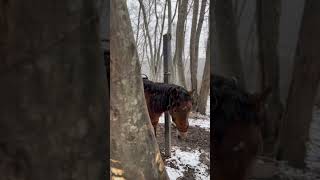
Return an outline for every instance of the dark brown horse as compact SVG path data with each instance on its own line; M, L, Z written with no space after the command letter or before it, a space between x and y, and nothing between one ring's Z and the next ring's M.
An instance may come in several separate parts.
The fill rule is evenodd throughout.
M261 149L262 145L262 141L260 125L262 122L261 113L263 109L263 103L270 91L269 89L260 94L250 94L241 89L234 80L224 78L224 77L213 75L211 77L211 91L210 93L214 101L212 102L211 111L213 118L213 131L212 135L213 143L213 179L218 180L244 180L248 178L252 166L258 153Z
M190 112L192 107L192 103L191 92L189 92L185 89L183 87L172 84L159 83L153 82L147 79L148 78L143 78L144 90L146 102L148 110L152 125L153 125L155 134L156 134L156 128L160 117L163 112L168 111L172 118L172 120L175 124L178 130L178 138L182 138L182 139L186 138L187 132L189 125L188 120L188 116Z

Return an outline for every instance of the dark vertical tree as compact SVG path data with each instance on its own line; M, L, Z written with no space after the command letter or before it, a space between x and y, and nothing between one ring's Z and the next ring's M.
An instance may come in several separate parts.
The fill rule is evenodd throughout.
M320 1L316 0L306 0L304 10L297 48L294 67L293 74L288 97L286 110L284 114L280 135L280 140L279 157L284 160L288 161L290 165L297 167L304 167L305 165L304 160L306 152L306 143L309 137L309 128L312 117L312 111L316 94L320 79L320 53L319 49L320 29Z
M210 90L210 46L209 48L210 44L209 38L207 42L206 57L204 69L200 91L197 103L197 111L201 113L201 114L205 114L206 110L207 103L208 97Z
M108 131L106 124L106 102L105 98L106 92L106 72L100 49L99 29L98 24L99 20L95 1L82 0L78 1L44 1L40 0L26 1L17 1L0 1L0 80L1 84L0 93L0 172L2 180L40 180L75 179L79 180L100 179L106 179L105 167L106 163L105 157L107 150L106 146Z
M199 45L200 37L202 29L207 1L208 0L202 0L201 2L201 6L199 15L199 19L197 21L197 17L194 13L196 8L198 9L198 7L194 7L193 18L195 18L195 22L192 21L192 25L190 41L190 62L191 82L191 89L195 90L194 96L193 98L195 103L194 104L194 110L198 110L198 89L198 81L197 77L198 71L198 57ZM199 2L194 1L194 6L199 6ZM198 10L196 12L198 15ZM208 97L204 98L207 99L207 98ZM198 3L197 5L195 4Z
M186 87L186 84L184 72L184 65L182 56L183 56L184 43L185 33L184 29L187 16L188 2L188 0L179 0L178 15L177 25L176 30L176 43L174 56L173 61L175 68L175 69L174 75L177 74L179 80L177 81L184 87Z
M190 41L189 54L190 52L190 64L191 82L191 88L195 90L194 94L195 100L197 97L197 93L198 95L197 88L197 77L198 61L197 63L198 57L197 59L195 50L196 46L196 36L198 20L199 4L199 0L193 0L192 22L191 26ZM199 41L198 42L199 44Z
M283 109L282 105L280 101L279 74L279 56L278 52L279 38L279 28L281 5L281 1L277 0L263 1L265 0L257 0L257 27L258 31L259 51L259 60L261 76L261 90L271 87L272 91L266 103L267 105L264 120L265 118L264 127L264 148L265 153L273 153L278 129L281 116Z
M217 46L214 47L217 48L217 55L221 63L221 67L223 72L226 77L236 77L238 80L238 84L243 87L245 86L244 82L242 62L241 60L238 39L237 30L235 22L235 14L233 10L232 0L217 0L213 3L215 7L213 12L213 17L215 20L216 32L215 37L216 35Z
M171 0L166 0L168 5L168 13L167 20L168 18L167 24L168 22L168 27L167 34L169 34L171 38L172 36L172 20L171 22L172 17L172 13ZM174 80L176 76L175 75L175 67L173 61L172 54L170 58L169 56L169 73L170 71L169 81L170 83L175 82ZM172 48L171 44L172 40L170 38L170 52L171 50L171 46ZM178 2L175 3L178 4Z
M140 67L132 29L126 4L126 0L111 1L111 29L110 33L111 37L111 84L110 105L111 113L110 117L111 137L110 135L111 147L110 151L111 175L114 177L123 177L126 179L139 179L143 180L160 179L168 179L160 153L152 128L145 102L141 75L140 74Z

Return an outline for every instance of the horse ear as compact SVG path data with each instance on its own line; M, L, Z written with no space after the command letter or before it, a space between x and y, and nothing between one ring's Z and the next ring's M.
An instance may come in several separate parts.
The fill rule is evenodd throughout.
M188 94L192 97L194 95L195 91L195 89L194 89L190 91L188 91Z

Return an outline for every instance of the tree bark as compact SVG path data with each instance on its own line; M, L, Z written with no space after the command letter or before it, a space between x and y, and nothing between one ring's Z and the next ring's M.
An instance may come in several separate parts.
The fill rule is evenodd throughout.
M134 40L133 33L131 28L129 16L125 0L111 1L111 79L111 100L110 104L111 113L110 117L111 133L110 139L111 145L110 154L111 172L113 177L123 177L126 179L139 179L143 180L156 179L168 179L156 140L152 128L145 102L142 80L140 74L140 67Z
M288 97L286 110L284 116L280 133L280 140L279 157L284 160L288 161L290 165L301 168L305 166L304 160L306 152L306 143L309 137L309 128L312 117L312 111L317 90L320 80L320 60L319 62L320 54L319 48L320 28L320 20L319 22L320 14L320 1L314 0L306 0L300 33L298 43L294 67L293 76Z
M205 115L206 111L207 101L210 89L210 43L208 38L206 53L206 60L203 74L201 86L200 91L200 93L198 93L202 96L199 96L198 101L198 106L197 111Z
M176 32L176 44L174 56L174 60L173 60L175 68L177 70L177 74L179 79L179 84L183 86L184 87L186 87L186 84L184 72L184 65L182 57L183 53L184 45L184 40L185 34L184 29L185 23L187 16L188 0L180 0L179 8L178 12L178 16ZM176 73L176 71L175 72L173 73Z
M160 50L162 47L161 48L162 43L164 28L166 12L167 4L168 3L166 0L164 10L162 18L162 22L159 36L157 37L159 37L159 41L158 46L155 47L157 53L156 56L156 65L157 69L156 73L158 78L156 79L159 80L160 80L161 66L162 68L161 64L162 60L160 54ZM169 63L169 67L170 67L172 63L170 63L171 61L170 59ZM155 35L156 37L156 34Z
M237 30L235 22L235 17L232 4L232 0L215 0L215 11L213 11L214 17L216 22L217 40L217 51L219 59L222 63L221 64L222 71L224 72L224 76L231 78L232 77L237 77L239 86L245 87L243 71L242 62L241 60L238 39Z
M106 123L106 73L104 63L101 57L98 21L98 14L94 1L50 1L34 0L32 1L1 1L0 6L0 50L1 54L0 65L0 79L1 83L0 94L0 172L2 180L58 180L75 179L79 180L106 179L105 169L106 163L105 158L107 150L107 139L108 131ZM6 34L2 35L4 29Z
M192 57L190 52L190 63L191 81L192 89L194 89L196 93L194 95L195 108L193 109L197 110L199 105L198 98L202 98L198 96L198 81L197 76L198 62L199 44L200 37L202 29L203 22L204 20L205 10L207 2L207 0L202 0L201 5L199 17L195 34L194 51L194 53ZM207 99L207 97L204 97L204 99Z
M171 0L167 0L168 8L168 19L167 17L168 23L168 27L167 34L170 34L170 47L173 47L171 46L172 38L172 13ZM169 73L170 71L169 81L170 83L175 82L175 80L174 82L176 76L175 75L175 67L173 62L172 55L171 56L169 60ZM176 7L177 9L178 2L177 0L176 5ZM175 8L175 13L176 11L176 10Z
M141 6L139 6L139 10L138 17L137 27L136 38L135 38L137 45L139 41L139 36L140 24L141 10Z
M143 0L138 0L141 8L142 10L143 19L144 23L145 31L145 37L147 40L149 46L150 56L150 62L149 64L152 76L153 79L155 76L154 66L155 67L154 51L152 47L152 43L149 29L148 24L149 24L148 22L146 9L143 3Z
M196 37L195 43L196 41L195 46L195 54L197 66L198 66L198 58L199 48L199 44L200 36L202 31L202 27L204 19L205 12L207 1L208 0L202 0L201 5L199 17L198 23L197 26L196 35L195 39Z
M267 2L262 0L257 0L257 16L258 14L257 22L259 45L259 60L261 72L261 91L269 87L273 87L270 95L266 102L267 106L266 109L264 125L263 131L264 139L264 152L273 155L274 147L276 140L280 123L281 116L283 109L282 105L280 101L279 74L279 56L278 52L279 36L279 25L280 19L281 1L276 0L272 0Z
M191 82L191 89L195 90L194 94L194 98L195 102L197 102L198 89L197 88L197 72L198 64L195 49L196 51L196 40L197 24L198 20L199 4L199 0L193 0L193 5L192 22L191 26L190 45L189 51L190 55L190 64ZM196 110L197 109L196 106L193 106ZM195 103L195 105L198 104L196 103Z

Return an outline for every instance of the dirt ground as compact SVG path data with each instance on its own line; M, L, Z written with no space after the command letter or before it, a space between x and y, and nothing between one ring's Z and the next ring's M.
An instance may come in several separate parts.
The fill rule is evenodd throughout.
M210 159L209 155L210 149L210 132L198 127L192 126L189 127L188 131L188 135L186 140L178 140L177 135L176 129L172 124L171 129L171 145L174 146L178 146L181 150L185 151L198 150L201 152L200 158L200 162L208 166L207 173L210 174ZM165 146L164 141L164 124L160 124L158 125L157 134L157 139L161 153L163 159L165 160L164 151ZM185 167L184 177L177 179L184 180L194 180L195 178L194 171L196 170L192 167L187 167L189 166ZM174 168L175 165L169 161L170 162L165 162L167 167L168 166Z

